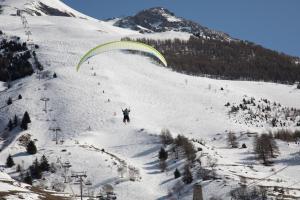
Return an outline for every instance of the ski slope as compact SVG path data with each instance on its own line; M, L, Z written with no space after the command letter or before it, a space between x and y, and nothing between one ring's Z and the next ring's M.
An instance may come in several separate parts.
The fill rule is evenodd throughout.
M226 147L226 132L233 131L238 133L267 131L269 126L259 128L236 123L228 118L228 110L224 105L228 102L239 102L244 96L269 99L290 107L300 108L300 91L293 86L272 83L241 81L227 81L184 75L158 65L151 58L119 52L106 53L93 58L77 72L75 67L80 58L85 52L98 44L128 37L139 38L141 33L115 27L106 22L79 18L46 16L26 16L32 35L32 41L40 46L36 54L50 76L57 72L57 79L48 78L40 79L38 73L14 82L14 86L0 95L2 103L10 96L15 97L20 93L24 98L1 110L1 131L8 122L8 118L16 114L21 118L24 112L28 110L32 121L28 130L18 133L10 145L0 153L0 162L4 165L8 153L12 155L16 163L23 163L27 168L36 157L40 158L43 154L58 165L68 160L72 165L71 171L86 171L88 178L92 183L90 189L97 193L103 185L110 184L114 186L118 199L126 200L141 199L166 199L169 190L175 182L173 178L173 167L167 173L160 173L157 156L161 144L158 136L162 128L168 128L174 136L182 134L192 139L203 139L207 144L203 151L218 158L218 173L230 177L229 183L235 184L241 174L254 178L262 178L270 175L270 168L261 165L252 159L252 139L242 135L238 140L247 144L248 149L230 149ZM288 165L293 165L274 177L274 181L262 183L265 184L290 185L300 180L300 175L296 174L298 161L293 159L299 148L295 145L288 146L284 143L280 143L281 154L274 166L276 170ZM20 36L23 41L27 40L20 18L5 14L0 16L0 28L5 34ZM33 139L37 139L38 154L33 156L26 154L24 147L19 144L17 138L26 133L31 134ZM123 161L139 170L141 179L133 182L119 176L118 167ZM215 187L222 187L217 194L224 199L229 198L227 193L231 186L226 187L221 183L213 182L208 188L207 197L214 195ZM43 183L49 190L55 181L63 181L63 170L59 169L56 174L47 174ZM123 125L121 108L131 107L131 124ZM59 138L64 144L55 145L53 133L49 128L60 127ZM79 193L79 188L73 181L64 190L69 193ZM47 114L43 111L44 103L40 99L44 97L49 98ZM180 199L191 199L191 185L188 190ZM249 164L255 165L255 170L251 171L245 166ZM6 170L12 177L16 176L12 170ZM168 38L167 33L162 33L161 38ZM14 6L19 6L18 1L12 1ZM159 38L150 34L144 37ZM275 183L278 177L284 182ZM52 5L60 7L62 3ZM188 36L177 34L183 38ZM178 167L183 165L179 162Z

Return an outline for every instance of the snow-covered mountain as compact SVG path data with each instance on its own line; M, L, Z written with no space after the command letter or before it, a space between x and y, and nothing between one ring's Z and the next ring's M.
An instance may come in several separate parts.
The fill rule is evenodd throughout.
M211 30L206 27L202 26L199 24L190 20L175 16L174 13L170 12L168 9L160 7L156 7L154 8L146 9L140 12L133 16L130 16L118 19L108 20L113 22L114 26L118 26L123 28L127 28L138 31L141 33L164 32L169 31L184 32L192 34L198 36L206 38L217 39L228 41L229 40L234 40L229 35L220 31Z
M141 41L153 46L164 53L169 62L169 67L174 70L180 72L194 75L207 76L225 79L252 80L260 80L293 84L300 79L300 69L297 65L299 58L280 53L249 41L236 39L223 32L210 29L190 20L178 17L173 13L166 9L161 7L155 7L138 12L136 15L122 18L109 19L108 22L116 26L137 31L143 34L139 38L143 37L148 39ZM181 40L165 41L163 39L173 39L177 38Z
M42 15L54 16L75 17L87 18L91 18L71 8L59 0L7 0L3 0L0 2L5 12L5 14L16 15L18 10L27 14L34 16L44 16Z
M292 130L296 129L300 104L300 93L295 86L261 82L219 80L186 75L172 71L153 62L150 58L135 54L120 52L110 52L94 57L77 72L75 67L83 53L98 44L127 37L174 38L173 31L146 34L114 26L109 22L99 21L86 17L56 0L27 1L23 0L8 0L3 2L3 12L0 16L0 29L6 36L19 36L21 41L39 45L34 50L44 68L43 72L36 70L33 75L12 82L11 88L7 88L5 84L0 84L0 123L1 147L0 158L1 170L0 179L10 180L8 174L16 180L20 179L20 173L16 172L18 163L25 172L36 158L40 159L44 154L56 170L43 173L43 178L34 180L33 185L51 190L63 190L59 195L78 196L80 189L74 172L85 172L83 195L96 197L101 191L113 189L118 199L127 200L179 199L184 200L192 200L193 186L204 179L203 171L213 169L215 179L208 177L203 190L205 199L213 197L226 200L231 199L229 191L236 187L243 177L252 185L256 184L270 188L269 192L274 195L273 189L280 187L290 190L288 197L300 198L299 187L300 176L298 172L299 147L297 143L289 143L277 141L281 154L275 159L272 167L263 165L255 159L252 146L254 136L263 132L283 128ZM196 162L189 163L182 148L177 149L175 145L164 146L169 153L166 163L168 168L162 173L158 153L163 144L158 136L163 128L169 129L174 138L179 134L188 137L196 149ZM51 16L32 6L39 2L66 13L72 13L77 17ZM8 129L9 120L16 116L20 121L26 110L32 118L27 130L23 130L18 126ZM180 178L175 179L173 173L177 167L183 175L186 163L190 164L193 180L190 184L184 184ZM3 188L12 188L12 193L21 190L28 185L15 186L0 181L0 196L9 199L16 199L15 195L2 193ZM227 135L230 131L235 132L240 145L248 148L230 148L227 144ZM39 16L32 13L22 13L28 24L25 29L20 16L14 15L18 10L35 9L43 14ZM31 155L26 152L26 140L36 141L37 154ZM125 125L122 121L122 113L121 108L130 107L131 122ZM11 168L5 168L6 159L10 153L16 165ZM34 193L24 199L41 199ZM167 19L175 21L181 19L170 15ZM63 170L67 163L72 165L69 170ZM47 108L45 113L45 101L48 97ZM278 117L278 123L273 121L273 117ZM28 188L27 193L37 192ZM10 96L12 103L6 104ZM182 33L176 36L187 37ZM31 33L28 41L28 29Z

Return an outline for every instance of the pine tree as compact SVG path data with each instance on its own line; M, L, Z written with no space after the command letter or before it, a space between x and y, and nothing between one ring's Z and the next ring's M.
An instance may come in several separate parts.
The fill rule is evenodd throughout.
M55 72L53 75L53 78L57 78L57 74Z
M26 111L24 114L24 115L21 122L21 127L23 130L27 130L28 128L28 123L32 123L31 122L28 112Z
M32 185L32 177L29 172L27 172L24 179L24 182L30 185Z
M11 119L10 118L8 125L7 125L10 132L13 128L13 123Z
M6 166L9 168L10 168L15 165L15 164L11 155L10 154L7 158L6 162Z
M192 183L193 179L193 177L188 165L186 165L184 171L183 178L182 179L184 183L188 184Z
M20 100L22 99L22 95L20 93L18 96L19 101Z
M34 141L30 141L27 145L27 148L26 149L29 154L36 154L37 153L37 149L35 144Z
M175 172L174 170L174 176L176 180L178 178L182 176L181 175L180 171L176 168Z
M28 128L28 123L25 123L23 119L21 122L20 128L21 127L22 130L27 130Z
M27 111L24 113L24 114L23 118L26 123L31 123L31 120L29 115Z
M41 158L40 163L40 169L43 171L49 171L50 167L50 166L47 159L45 155L44 154Z
M33 178L40 179L42 176L42 171L40 167L40 164L37 158L36 158L33 163L34 164L30 166L30 170Z
M10 96L7 101L7 105L11 105L12 103L12 98Z
M167 160L168 156L168 154L162 146L159 152L159 156L158 156L160 160L164 160L163 161Z

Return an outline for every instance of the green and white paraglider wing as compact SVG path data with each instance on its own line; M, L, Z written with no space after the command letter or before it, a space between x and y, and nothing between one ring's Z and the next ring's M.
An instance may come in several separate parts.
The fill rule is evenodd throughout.
M116 50L131 50L145 52L151 54L160 60L164 65L165 66L167 66L167 63L165 59L161 53L154 48L146 44L140 42L132 41L113 41L115 42L111 42L99 45L87 52L81 59L77 66L77 71L78 71L81 65L90 58L96 55L106 52Z

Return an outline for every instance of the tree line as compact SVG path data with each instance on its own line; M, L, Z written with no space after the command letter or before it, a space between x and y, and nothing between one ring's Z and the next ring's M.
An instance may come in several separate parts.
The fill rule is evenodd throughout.
M192 36L187 40L182 40L178 39L170 40L136 39L139 41L151 45L161 52L166 58L169 67L178 72L194 75L208 76L214 78L218 78L236 80L249 80L273 82L292 84L300 80L300 66L295 63L296 58L271 50L247 41L226 41L210 39L204 39L196 36ZM132 40L129 38L124 38L121 40Z
M35 51L31 51L28 47L27 42L21 42L19 37L14 37L9 40L7 39L2 39L0 42L0 81L6 82L15 80L33 74L34 72L33 68L35 67L40 70L43 70L43 66L39 61L36 55ZM38 45L34 45L35 50L39 48ZM4 35L2 31L0 31L0 35ZM32 61L29 60L32 59Z

